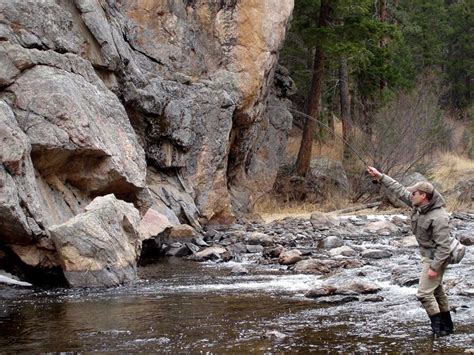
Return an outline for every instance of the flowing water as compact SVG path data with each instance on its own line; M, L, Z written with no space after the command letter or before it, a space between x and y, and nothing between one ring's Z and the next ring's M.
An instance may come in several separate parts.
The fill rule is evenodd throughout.
M236 263L198 263L178 258L163 258L161 262L138 269L142 280L135 284L111 289L28 289L0 287L0 348L2 352L144 352L177 353L239 353L348 352L403 352L407 353L462 352L474 348L474 302L472 288L448 296L457 310L453 315L456 331L452 336L433 340L430 335L429 321L415 297L416 286L401 287L391 283L390 270L401 264L417 266L417 256L414 252L372 262L362 268L345 271L337 277L341 280L352 280L362 277L383 287L378 294L356 300L353 296L328 297L315 300L304 297L304 293L312 287L325 281L321 276L296 274L279 265L260 265L244 260L244 264L250 271L250 275L230 276L230 270ZM472 285L474 259L471 249L462 264L450 268L445 277L454 289L457 280L468 277L467 285Z

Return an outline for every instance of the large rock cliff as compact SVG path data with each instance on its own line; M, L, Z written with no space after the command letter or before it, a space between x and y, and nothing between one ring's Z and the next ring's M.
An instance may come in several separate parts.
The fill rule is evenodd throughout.
M272 187L292 117L285 109L285 98L273 87L278 51L283 43L294 0L120 0L0 0L0 246L14 252L24 263L32 266L49 267L59 265L57 247L52 241L50 229L80 214L94 198L112 193L118 198L134 204L142 214L151 206L173 220L197 226L201 223L231 221L235 214L251 209L253 200Z

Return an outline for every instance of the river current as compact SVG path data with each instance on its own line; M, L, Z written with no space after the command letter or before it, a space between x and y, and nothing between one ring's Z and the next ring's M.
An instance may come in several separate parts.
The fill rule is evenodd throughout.
M373 261L362 268L345 270L336 277L340 281L363 278L380 286L383 290L368 297L341 296L312 299L303 296L307 290L326 281L321 275L297 274L280 265L260 265L252 262L251 257L240 262L250 271L249 275L232 276L230 271L237 263L194 262L180 258L167 257L155 264L139 268L140 281L130 285L108 289L31 289L0 286L0 348L2 352L104 352L125 353L134 352L185 353L274 353L315 352L344 353L356 352L397 353L460 353L474 348L474 294L472 289L456 290L456 282L468 279L467 285L472 285L474 258L470 249L462 265L450 266L445 277L450 301L457 311L453 315L455 335L432 340L428 319L415 296L417 286L399 286L392 282L390 270L402 264L417 267L418 258L417 249L410 254L403 253L387 259Z

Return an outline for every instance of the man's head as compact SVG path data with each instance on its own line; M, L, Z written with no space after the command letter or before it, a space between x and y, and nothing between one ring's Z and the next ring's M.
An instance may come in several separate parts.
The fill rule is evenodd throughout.
M428 203L432 199L434 191L434 187L431 183L424 181L417 183L411 186L406 189L411 193L410 197L413 205L416 206L422 206Z

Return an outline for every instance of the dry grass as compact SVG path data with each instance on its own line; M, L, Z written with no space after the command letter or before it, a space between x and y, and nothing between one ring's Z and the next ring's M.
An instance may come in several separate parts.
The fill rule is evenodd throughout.
M433 168L432 173L433 180L438 183L443 187L443 190L449 190L453 188L458 181L472 177L474 174L474 160L455 154L449 153L445 153L440 156L439 161Z
M335 199L331 201L326 201L320 204L313 204L305 202L290 202L284 203L268 194L262 198L255 206L255 212L261 216L265 223L268 223L275 220L280 220L288 217L293 218L304 218L309 219L311 215L316 212L326 212L324 213L336 212L341 209L354 206L350 201L342 199ZM364 215L393 214L400 213L400 208L386 207L381 209L377 207L364 209L344 214L357 215ZM333 213L337 215L339 213Z
M328 212L344 208L350 205L350 201L341 197L335 192L330 199L326 199L323 203L311 203L303 201L291 201L285 202L275 196L268 194L259 199L255 205L255 212L262 216L262 218L266 221L288 217L308 217L313 213L318 212Z
M311 158L326 157L332 160L342 160L344 146L341 140L342 134L342 125L340 121L335 117L335 132L336 138L323 144L324 143L313 142ZM290 134L288 138L287 146L286 151L286 156L291 157L296 157L298 153L300 147L302 134L300 129L294 128Z
M447 201L447 208L452 211L467 208L470 206L461 203L453 194L449 194L453 189L457 183L463 180L471 178L474 176L474 160L468 158L463 156L451 153L445 153L440 156L437 164L433 167L431 176L434 182L439 185Z

